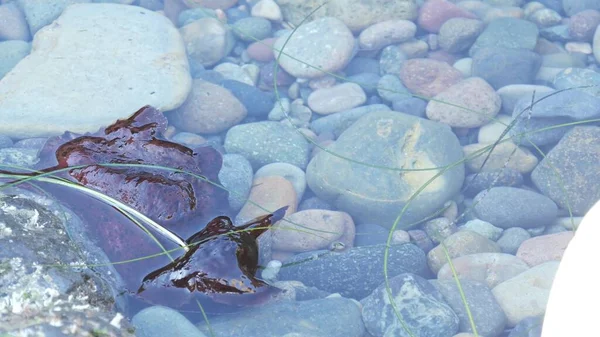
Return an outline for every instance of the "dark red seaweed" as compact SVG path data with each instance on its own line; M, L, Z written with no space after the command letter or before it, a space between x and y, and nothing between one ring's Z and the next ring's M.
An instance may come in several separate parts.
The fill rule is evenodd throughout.
M98 132L79 135L68 132L59 137L50 138L40 153L40 162L37 169L45 173L59 169L72 168L59 175L72 181L101 192L132 207L181 237L189 237L187 243L193 245L189 251L178 250L171 254L176 259L170 263L166 256L116 265L129 287L128 291L152 303L177 306L187 303L196 294L207 295L217 302L232 304L250 304L262 301L277 290L255 277L258 266L258 247L256 238L273 223L283 217L284 209L257 219L240 227L235 227L226 215L215 218L202 228L201 224L217 214L226 214L227 193L206 181L194 178L187 174L146 167L107 166L106 164L136 164L164 166L196 174L217 183L222 161L220 153L210 146L193 149L166 140L163 135L168 122L163 114L154 108L147 106L137 111L129 119L121 120ZM161 252L156 243L143 231L117 210L71 189L49 186L52 192L85 219L90 233L113 262L139 258ZM154 233L167 249L175 248L173 243ZM241 228L249 231L236 232Z

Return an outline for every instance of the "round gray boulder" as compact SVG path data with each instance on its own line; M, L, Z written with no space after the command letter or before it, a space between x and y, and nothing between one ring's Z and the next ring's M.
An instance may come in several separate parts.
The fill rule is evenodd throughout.
M403 208L410 200L410 204L401 218L398 229L403 229L437 211L444 203L458 192L464 180L464 165L458 162L464 157L457 138L448 126L395 111L378 111L369 113L359 119L345 131L328 148L335 156L323 150L311 160L307 168L307 182L312 191L319 197L341 210L351 214L357 223L377 223L390 229ZM439 170L413 170L440 167L457 163L437 177ZM401 171L407 169L415 171Z

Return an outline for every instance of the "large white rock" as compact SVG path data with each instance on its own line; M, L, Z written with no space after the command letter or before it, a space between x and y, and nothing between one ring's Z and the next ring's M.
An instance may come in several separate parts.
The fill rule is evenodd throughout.
M178 31L166 17L140 7L114 4L76 4L68 7L58 19L38 32L33 41L32 52L19 63L0 82L0 133L15 138L36 137L58 135L66 131L82 133L92 131L129 116L147 103L163 111L176 108L184 102L191 88L191 79L184 44Z

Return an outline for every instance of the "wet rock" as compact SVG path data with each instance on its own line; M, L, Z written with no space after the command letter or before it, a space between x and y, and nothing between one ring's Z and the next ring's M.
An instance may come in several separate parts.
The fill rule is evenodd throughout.
M568 26L569 26L569 35L576 40L581 41L591 42L593 38L596 28L600 23L600 11L593 9L588 9L575 14L576 15L571 16Z
M18 0L17 3L20 8L23 12L27 21L31 35L34 35L43 27L50 24L62 14L67 7L73 4L93 2L90 0L59 0L57 1L40 3L34 0Z
M41 137L61 134L66 131L82 133L95 131L99 128L113 123L116 119L129 117L132 112L147 104L151 104L162 111L172 110L182 104L190 90L191 82L185 50L179 34L168 19L159 14L139 7L113 4L76 4L68 7L52 25L35 36L33 43L36 47L32 53L20 62L0 83L0 133L16 138ZM90 57L89 50L95 50L94 57ZM39 1L27 1L37 5ZM19 91L14 91L15 86L19 87ZM134 26L134 30L124 28Z
M384 0L367 0L321 1L308 2L301 0L284 0L278 2L284 15L284 19L298 25L310 15L310 19L315 20L327 16L338 18L348 26L352 31L359 31L375 23L392 19L401 19L413 21L417 16L417 4L412 0L400 0L390 3ZM361 13L361 15L356 15L356 13ZM318 11L317 8L322 5Z
M283 177L292 183L297 196L297 200L302 200L306 187L306 182L305 173L301 169L296 166L286 163L271 163L273 164L268 164L262 167L255 173L254 178L257 178L267 176L279 176Z
M239 125L232 127L227 133L224 146L228 153L237 153L246 157L256 170L267 164L277 162L283 162L291 164L303 169L307 164L309 156L309 144L303 136L297 133L295 129L278 122L268 121L264 121Z
M530 150L524 147L520 147L509 141L499 143L492 147L493 143L475 143L464 146L463 150L465 157L470 158L466 163L467 168L472 172L498 171L505 169L510 169L515 170L523 174L529 173L535 168L538 163L537 157L533 155Z
M168 335L170 334L183 337L207 337L184 316L177 311L167 307L159 306L154 306L145 309L136 314L132 319L132 323L135 328L135 333L137 337L156 337Z
M376 111L388 111L390 110L388 106L383 104L372 104L333 114L313 120L310 126L312 130L319 134L328 132L332 132L336 138L361 117L368 113Z
M205 7L211 9L227 9L235 5L239 0L182 0L185 5L191 8Z
M582 11L591 9L596 10L600 10L600 3L593 0L582 0L574 1L562 0L562 6L566 14L570 16L574 15Z
M395 45L391 45L384 48L381 52L379 58L379 65L380 71L378 72L380 75L391 74L395 75L399 74L402 67L403 62L409 58L407 54L403 50L401 46Z
M526 240L521 244L516 253L516 256L520 258L530 266L535 266L550 261L560 261L569 243L573 237L573 232L564 232L539 236Z
M282 21L283 18L281 10L278 4L273 0L259 0L252 8L251 13L253 17L259 17L268 19L272 21L278 22Z
M272 107L274 99L272 95L248 84L233 80L222 80L220 85L229 90L244 106L248 112L248 116L261 117L266 116Z
M306 336L323 337L362 337L365 330L361 318L360 309L356 302L345 298L334 297L304 301L287 301L238 312L234 315L225 315L210 319L210 326L215 335L221 337L235 337L239 336L256 337ZM198 324L199 329L208 335L210 332L206 324ZM298 324L298 322L307 322L307 324ZM337 324L332 324L333 320Z
M429 252L427 256L429 266L433 273L437 274L439 271L447 262L446 249L450 259L472 254L485 253L499 253L501 248L494 242L477 233L470 231L460 231L451 235L443 240L444 247L440 244Z
M263 40L251 43L246 50L249 57L255 60L262 62L267 62L271 61L275 59L275 55L273 53L272 49L273 45L277 39L275 38L269 38Z
M523 242L531 238L531 234L526 230L522 228L518 227L512 227L507 229L503 232L501 237L497 241L498 245L500 246L503 253L512 254L516 254L519 248Z
M314 112L325 115L351 109L361 105L366 102L366 95L360 86L354 83L342 83L329 88L324 88L313 91L308 97L308 105Z
M181 107L174 111L169 113L169 119L173 125L184 131L203 134L214 134L224 131L237 124L245 118L247 114L246 108L236 98L231 92L215 84L201 80L194 80L190 94Z
M551 261L536 266L514 277L499 284L492 289L493 294L507 316L507 327L515 327L520 321L528 317L544 314L548 300L552 283L559 264L557 261ZM514 295L519 293L519 297Z
M437 244L444 240L446 238L453 234L457 231L456 225L448 219L444 217L433 219L426 222L423 226L424 231L426 232L429 238L431 238L434 243Z
M469 51L469 56L474 56L480 49L490 47L512 49L520 49L533 50L537 42L539 31L535 24L525 20L514 18L499 18L491 22L479 36Z
M186 51L191 64L192 70L199 69L200 66L210 66L214 65L230 53L233 48L235 40L231 31L216 18L206 17L194 21L180 28L179 30L185 44Z
M330 204L322 200L317 197L312 197L306 199L302 201L298 208L299 212L300 211L311 209L312 209L335 210Z
M286 212L286 216L293 214L297 208L298 200L292 184L284 178L279 176L266 176L255 178L252 183L252 187L250 193L246 202L236 217L236 222L242 223L248 221L264 214L267 212L274 211L283 207L288 206Z
M362 50L377 50L388 45L401 43L414 37L417 29L416 25L412 22L407 20L390 20L377 23L367 28L361 32L358 39L359 45Z
M600 155L600 127L590 126L579 126L574 128L562 138L560 142L549 152L532 173L532 181L541 192L553 200L563 209L571 208L575 215L584 215L600 197L600 181L598 170L594 168L598 163L597 159ZM557 183L557 177L560 177L560 184Z
M333 17L326 17L304 24L297 29L292 37L285 46L285 53L305 62L303 63L299 62L287 56L283 55L278 59L280 64L283 69L295 77L308 78L317 78L325 75L323 71L330 72L334 72L343 68L349 61L353 55L355 41L351 32L343 22ZM278 38L274 45L274 54L277 59L278 53L276 50L281 50L291 32L289 32ZM319 65L319 69L308 67L305 63L311 65ZM336 50L336 57L331 57L331 50ZM324 45L329 45L331 48L323 48Z
M553 80L553 86L558 90L569 89L574 88L580 91L584 92L593 96L600 97L600 73L586 68L579 68L569 67L556 74Z
M399 76L405 86L413 93L427 98L431 98L458 83L462 78L462 74L456 69L444 62L428 59L418 58L408 60L402 63L402 67L400 71Z
M506 317L491 291L486 284L476 281L465 279L460 280L462 290L459 290L455 280L429 280L442 294L445 301L459 317L459 331L464 332L473 332L471 327L469 315L471 315L477 329L477 333L483 336L499 336L504 330L506 323ZM465 306L465 300L469 307L469 312L467 313ZM465 299L461 297L461 292L464 293Z
M232 26L233 33L241 40L247 42L252 42L257 40L255 39L261 40L270 37L271 33L271 22L265 18L255 17L247 17L236 21Z
M439 36L439 43L441 48L451 53L460 53L468 50L475 41L484 28L484 24L480 20L465 18L453 18L448 20L440 27Z
M0 311L4 313L0 329L10 335L62 335L61 327L69 326L70 333L74 335L83 335L92 330L101 330L112 336L133 336L128 330L131 326L126 321L115 309L123 312L127 309L123 300L117 293L124 285L102 251L95 246L84 231L82 222L75 214L48 198L37 196L28 192L15 190L16 194L0 194L0 245L5 248L0 251L0 290L5 296L5 300L0 302ZM85 264L95 264L100 265L92 270ZM63 214L67 216L68 221L64 222ZM115 318L116 327L110 323Z
M373 291L373 293L361 301L363 308L363 319L366 328L369 333L376 336L408 336L412 335L423 336L453 336L459 330L459 318L445 301L443 295L425 279L414 274L404 273L389 279L389 284L392 294L391 299L383 284ZM400 324L391 303L392 299L403 320L405 324ZM411 331L405 331L404 325Z
M525 318L518 323L511 331L508 337L540 337L542 333L542 329L544 317L544 315L537 315L539 316Z
M241 209L247 200L252 186L253 176L253 170L251 165L246 158L238 154L224 154L222 167L218 175L219 180L223 186L227 189L229 193L228 198L229 204L232 209L236 211Z
M438 167L457 162L463 157L456 137L447 126L394 111L380 111L368 113L343 132L333 144L329 145L328 149L344 157L379 166L394 168L421 168ZM307 182L312 191L323 200L332 202L338 209L347 212L358 222L366 223L375 222L386 227L391 227L407 199L424 183L436 174L432 171L416 171L406 172L400 175L393 170L384 170L380 168L361 165L321 151L310 162L307 169ZM419 196L412 200L412 206L403 216L397 229L402 229L428 216L437 210L460 189L464 174L462 164L447 171L426 188ZM403 156L394 157L387 155L391 148L395 148ZM420 139L429 139L421 143Z
M569 91L557 92L550 96L546 97L541 101L536 103L530 110L526 110L526 113L520 113L531 105L531 100L524 98L518 101L513 112L513 118L517 120L509 133L516 141L525 146L531 146L530 141L538 146L553 144L559 141L571 128L570 126L554 128L550 128L550 130L539 132L532 132L541 129L575 121L581 121L600 117L600 97L594 96L579 90L567 90Z
M373 224L360 224L355 226L355 246L366 246L373 245L382 244L386 243L389 235L389 230L381 226Z
M449 1L441 0L426 0L419 10L418 22L419 26L429 32L436 33L440 32L440 27L446 22L454 18L464 18L475 19L477 16Z
M518 187L522 186L524 178L520 172L514 169L504 168L504 169L480 172L476 174L471 174L466 177L463 187L465 195L471 197L476 195L480 192L489 188L500 186L514 187Z
M0 41L0 79L8 73L24 58L30 53L31 48L31 44L24 41L18 40L12 41Z
M501 105L501 101L500 97L490 85L483 78L473 77L461 81L448 88L437 95L427 104L426 113L429 119L443 123L453 127L471 128L481 126L487 123L499 113Z
M503 282L529 269L529 266L522 260L512 255L501 253L477 253L463 256L452 259L453 266L459 279L470 279L485 283L490 289ZM437 275L438 279L451 280L455 277L449 263L446 263L439 271Z
M472 75L483 78L496 89L512 84L532 84L541 64L541 59L539 55L527 49L520 49L504 48L493 46L479 48L472 55L473 60L472 69Z
M467 230L475 232L483 236L492 241L497 241L504 231L500 228L496 227L489 223L478 219L474 219L467 222L463 225L458 228L458 230Z
M29 41L30 37L29 28L24 16L24 14L15 2L11 2L0 5L0 20L3 24L0 28L0 40L18 40Z
M32 168L39 162L38 153L38 149L29 149L9 147L0 149L0 164L6 167Z
M277 224L273 229L273 248L277 250L289 252L307 252L322 249L329 249L335 244L339 243L343 244L343 249L348 249L352 247L354 243L355 233L355 227L351 217L347 213L324 210L307 210L294 213L285 220Z
M386 245L355 247L343 252L320 251L296 255L285 263L288 264L282 268L279 274L280 280L298 280L308 286L312 286L332 293L337 292L345 297L361 299L367 296L384 281L383 262ZM388 274L390 278L403 273L412 273L422 276L428 275L425 255L421 249L412 244L399 244L390 246L388 258Z
M523 98L529 98L530 103L533 98L535 102L555 90L553 88L545 86L528 84L514 84L502 87L497 90L497 92L500 96L502 100L502 112L512 116L516 103Z
M551 223L556 219L557 213L557 206L552 200L545 196L534 192L522 189L510 187L494 187L486 191L480 192L474 199L475 204L474 210L477 217L492 224L497 227L504 228L516 227L529 228L545 226Z

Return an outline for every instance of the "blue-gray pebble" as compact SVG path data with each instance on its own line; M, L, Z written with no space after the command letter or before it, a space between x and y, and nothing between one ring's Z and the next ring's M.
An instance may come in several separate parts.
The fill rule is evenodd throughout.
M251 165L246 158L238 154L224 154L222 167L218 175L219 180L224 187L229 191L228 201L231 208L236 211L241 209L247 200L252 185L253 177L253 170Z
M220 85L229 90L247 109L248 116L255 117L267 117L273 106L274 102L274 98L272 94L261 90L256 87L234 80L226 79L220 82Z
M206 337L206 335L199 330L186 318L178 312L170 308L161 306L154 306L142 310L133 317L132 322L135 328L135 333L136 337L165 337L169 336L186 337Z
M346 298L325 298L305 301L284 301L260 307L239 311L231 315L225 315L211 319L210 324L215 336L222 337L280 337L284 336L311 337L334 337L363 336L365 330L359 306L351 300ZM204 323L198 327L208 335L208 329ZM299 322L308 322L305 325Z
M538 71L541 65L541 57L535 52L525 49L515 49L495 47L486 47L477 49L473 56L472 71L472 76L481 77L496 89L512 84L529 84L533 82Z
M27 42L19 40L13 40L7 41L0 42L0 79L6 75L10 71L25 57L30 53L31 48L31 44Z
M485 29L479 36L469 51L469 56L474 56L479 49L490 47L496 47L512 49L522 49L533 50L537 43L538 36L539 32L537 26L533 23L525 20L514 18L500 18L491 21Z
M235 36L244 41L249 42L253 42L257 40L262 40L271 36L271 32L272 28L270 21L264 18L258 17L248 17L237 20L233 25L233 32Z
M281 270L279 274L279 280L298 280L307 286L312 286L333 293L337 292L345 297L361 299L367 296L384 281L383 262L386 245L381 244L353 248L341 253L321 251L299 254L285 262L291 264ZM429 274L425 253L415 244L404 244L392 245L389 250L388 269L388 276L392 277L399 274L408 272L424 276Z
M461 288L459 291L455 279L447 280L429 280L440 292L443 296L446 302L458 316L460 321L460 332L473 332L469 318L470 313L472 317L478 332L481 336L499 336L503 332L507 322L504 312L495 298L489 287L485 284L474 280L464 279L461 280ZM469 314L465 309L465 303L460 292L464 293L465 299L469 306Z
M494 187L488 190L480 192L474 199L474 207L475 215L480 219L488 222L497 227L506 229L512 227L533 228L549 225L556 219L558 209L555 203L549 198L541 194L531 191L523 189L511 187Z
M238 125L233 127L227 132L224 145L227 153L235 153L240 154L247 158L255 170L267 164L277 162L283 162L292 164L305 170L309 159L310 149L308 141L292 127L283 124L279 122L267 121L257 122Z
M185 10L180 13L178 17L179 28L199 19L209 17L217 18L216 12L212 9L200 7L197 8L194 8Z

